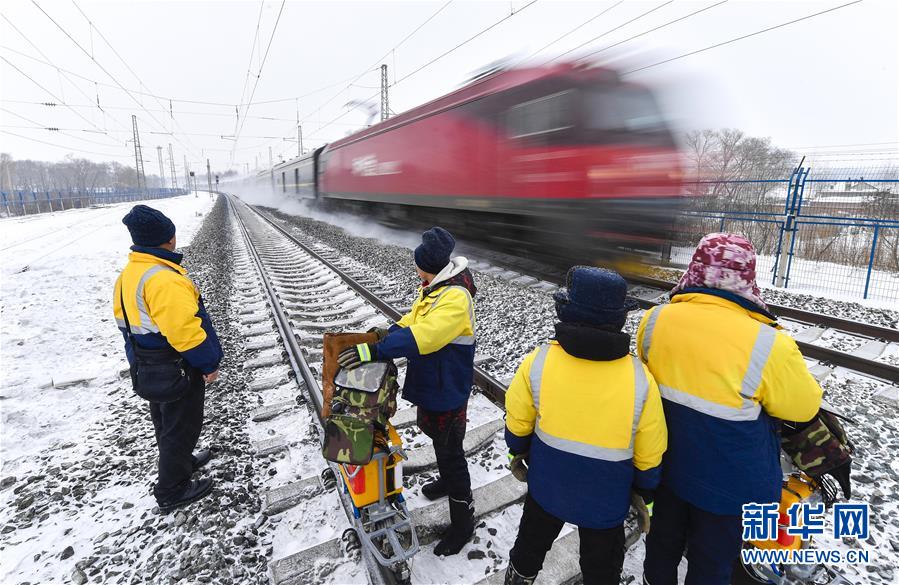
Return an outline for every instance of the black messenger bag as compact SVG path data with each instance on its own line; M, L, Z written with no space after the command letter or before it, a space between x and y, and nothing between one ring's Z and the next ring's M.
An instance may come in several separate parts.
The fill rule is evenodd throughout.
M134 391L139 397L154 403L165 403L174 402L183 398L191 387L191 372L183 357L171 347L156 349L141 348L132 334L120 286L120 300L128 337L133 351L134 364L129 367Z

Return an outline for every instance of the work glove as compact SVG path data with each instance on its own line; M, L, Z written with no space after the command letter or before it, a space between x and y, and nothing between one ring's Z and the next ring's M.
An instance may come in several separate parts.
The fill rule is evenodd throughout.
M379 327L373 327L366 332L371 333L376 333L378 342L382 341L387 336L389 332L387 329Z
M343 350L338 356L338 365L342 368L354 368L366 362L372 361L376 355L376 350L374 345L366 343L362 343Z
M850 500L852 493L850 480L851 460L825 473L825 475L831 475L837 482L839 484L845 499Z
M510 452L508 455L509 463L511 472L516 479L521 482L527 482L527 476L529 464L529 452L515 455Z
M638 526L643 533L648 533L650 529L654 495L653 491L634 487L631 493L631 503L637 513L637 518Z

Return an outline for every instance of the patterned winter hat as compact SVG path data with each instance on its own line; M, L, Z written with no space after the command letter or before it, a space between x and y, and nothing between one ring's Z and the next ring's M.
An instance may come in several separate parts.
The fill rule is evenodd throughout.
M678 283L672 290L672 294L691 288L709 288L727 291L744 298L767 311L767 307L762 300L759 288L756 282L756 256L754 248L749 240L742 236L728 233L712 233L703 237L698 244L687 269Z

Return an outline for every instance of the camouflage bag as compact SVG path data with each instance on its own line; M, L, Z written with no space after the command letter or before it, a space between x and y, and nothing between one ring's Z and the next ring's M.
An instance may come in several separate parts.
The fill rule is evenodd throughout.
M330 413L325 422L325 436L322 452L324 458L333 462L364 466L371 460L376 444L385 444L388 419L395 414L397 406L397 369L393 361L376 361L364 363L353 368L339 370L334 379L335 392L332 398Z
M782 429L781 446L798 468L813 478L818 478L850 462L852 457L852 446L844 429L838 418L832 413L822 408L813 419L805 423L797 423L784 421Z

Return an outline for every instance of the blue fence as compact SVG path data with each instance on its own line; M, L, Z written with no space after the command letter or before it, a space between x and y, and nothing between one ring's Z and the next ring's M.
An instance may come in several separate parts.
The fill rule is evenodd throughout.
M92 205L165 198L188 194L186 189L158 188L150 189L107 189L85 190L26 191L18 190L10 192L0 191L0 213L9 216L43 213L68 209L88 207Z
M788 178L715 181L699 181L691 183L694 196L683 214L670 260L675 264L682 265L688 262L694 246L705 233L723 231L742 233L751 239L758 252L758 281L768 285L806 292L816 292L849 299L870 299L899 302L899 178L894 170L873 178L841 172L839 177L827 169L814 172L809 168L800 166Z

